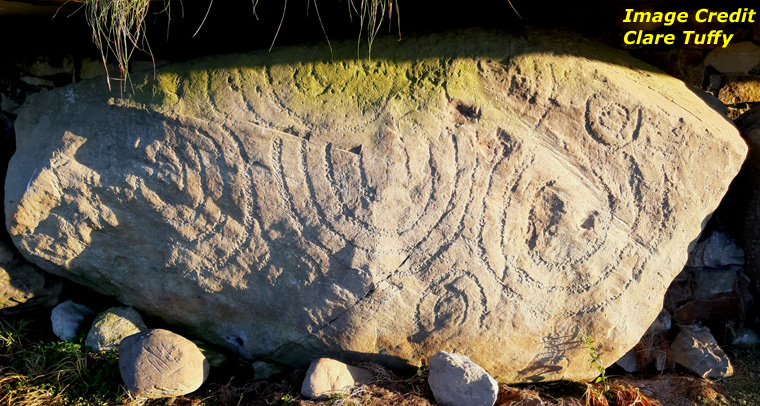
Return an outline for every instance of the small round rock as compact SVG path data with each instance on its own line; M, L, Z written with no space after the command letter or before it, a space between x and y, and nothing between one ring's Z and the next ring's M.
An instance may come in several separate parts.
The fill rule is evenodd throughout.
M497 400L498 392L498 383L481 367L473 362L467 356L443 351L439 351L429 359L430 375L427 381L438 405L445 406L493 406Z
M119 347L119 367L122 378L127 388L135 395L147 398L156 398L181 396L197 390L203 383L208 376L209 365L205 357L193 342L175 333L161 329L151 329L130 336L123 339Z

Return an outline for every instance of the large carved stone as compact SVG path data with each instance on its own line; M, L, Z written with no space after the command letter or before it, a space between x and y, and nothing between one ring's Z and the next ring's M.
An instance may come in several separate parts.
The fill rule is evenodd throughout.
M95 80L35 96L16 121L19 142L6 185L8 227L18 247L42 268L100 290L142 310L189 327L209 341L227 346L250 358L268 358L303 366L317 355L370 360L392 365L418 364L441 349L465 354L503 382L595 376L579 334L589 332L604 360L614 361L632 347L659 313L665 289L686 263L687 253L745 158L746 146L728 120L680 82L620 53L566 33L517 35L469 32L374 44L371 61L357 60L354 45L338 46L332 58L325 48L293 48L267 53L213 57L164 68L155 80L135 76L135 94L123 99Z

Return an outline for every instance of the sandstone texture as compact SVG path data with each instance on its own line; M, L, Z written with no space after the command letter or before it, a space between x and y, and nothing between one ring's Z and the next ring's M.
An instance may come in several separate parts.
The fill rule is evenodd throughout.
M119 347L119 367L122 378L126 386L132 394L147 398L156 398L182 396L198 389L208 376L209 368L208 362L194 343L183 337L167 330L155 329L144 331L130 336L124 339Z
M354 387L370 383L374 377L373 373L368 370L348 365L337 360L326 358L320 358L312 361L306 373L306 376L302 384L301 394L308 399L326 399L335 396L349 395Z
M374 43L371 60L357 60L355 43L335 46L333 57L325 47L301 47L204 59L163 67L156 78L134 74L135 93L122 99L99 81L85 82L34 96L17 119L18 151L11 162L6 187L6 225L20 250L42 268L91 287L250 358L263 358L299 366L316 357L346 355L391 366L418 365L441 349L465 353L499 380L516 382L595 377L577 332L588 331L610 363L632 348L658 314L666 288L686 263L687 253L745 158L746 146L733 126L702 97L680 82L624 54L568 33L529 32L523 35L469 31L431 37Z
M496 402L499 388L497 382L481 367L474 363L466 356L454 353L439 351L429 360L430 374L428 380L430 388L438 405L447 406L493 406Z

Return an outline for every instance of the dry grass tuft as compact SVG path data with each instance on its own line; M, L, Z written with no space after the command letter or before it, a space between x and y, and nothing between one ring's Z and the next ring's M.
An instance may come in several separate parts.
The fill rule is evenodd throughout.
M501 385L499 391L496 403L496 405L503 406L516 406L539 405L547 404L537 391L529 389L520 389L503 385Z
M662 406L659 402L650 398L642 393L638 388L634 388L629 384L624 382L620 383L608 383L609 388L606 397L600 384L589 384L585 393L584 398L586 406Z
M119 69L121 83L120 88L123 92L124 83L128 80L128 63L135 50L142 50L152 56L145 34L146 30L145 20L150 4L150 0L84 0L84 6L87 21L91 28L93 41L100 52L106 72L109 89L111 80L108 70L107 59L111 54L115 58Z

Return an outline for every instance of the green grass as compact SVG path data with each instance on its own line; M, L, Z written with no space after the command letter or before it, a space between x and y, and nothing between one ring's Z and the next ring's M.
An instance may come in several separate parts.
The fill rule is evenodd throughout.
M723 404L740 406L751 405L760 405L760 347L754 347L752 348L732 348L729 350L732 354L731 358L735 371L733 377L725 378L722 385L728 402Z
M311 401L301 398L299 391L304 375L304 370L291 371L267 381L255 381L249 363L242 361L218 371L212 370L211 378L196 392L177 398L153 399L133 399L122 384L118 368L118 361L116 352L92 353L81 347L82 336L74 342L53 341L47 315L32 320L0 319L0 406L108 406L117 405L140 406L205 406L228 405L269 406L273 405L328 406L362 405L373 406L432 406L435 402L427 384L428 370L422 367L413 377L399 377L381 366L368 363L358 365L371 370L377 378L373 385L358 388L347 395L323 401ZM540 398L545 405L562 406L654 406L659 404L620 378L607 383L608 396L588 396L590 388L601 394L605 389L600 382L588 384L581 382L556 382L519 388L500 385L498 406L507 406ZM701 391L702 397L696 397L694 405L717 406L731 406L760 405L760 387L756 384L760 365L760 348L748 349L731 349L736 372L734 377L725 379L714 396L707 396L711 391ZM601 362L593 342L587 337L588 352L598 356L595 365ZM673 375L672 385L682 385L683 377ZM556 391L558 387L564 388L561 393ZM700 378L691 377L698 383Z
M78 343L58 341L52 342L36 339L30 321L22 320L0 320L0 404L5 405L31 406L42 405L105 405L123 403L125 391L121 386L117 356L115 352L95 353L87 351Z

